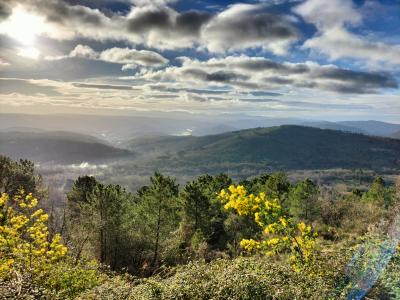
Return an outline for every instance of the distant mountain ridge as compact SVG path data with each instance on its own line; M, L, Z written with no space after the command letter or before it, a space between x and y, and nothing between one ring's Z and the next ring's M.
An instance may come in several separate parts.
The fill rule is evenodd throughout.
M317 121L311 121L303 122L298 125L300 125L318 128L323 129L327 129L338 130L346 132L360 133L374 136L393 137L394 134L400 131L400 124L397 124L371 120L367 121L343 121L339 122Z
M58 131L42 132L26 132L10 131L8 132L0 132L0 154L14 158L12 159L26 158L38 163L59 163L68 164L86 162L94 162L127 157L134 155L131 151L116 148L97 138L87 135L69 132Z
M244 114L220 114L216 115L198 114L192 114L180 112L138 112L137 114L128 116L63 114L47 115L11 114L0 114L0 131L9 131L15 129L15 131L65 131L78 132L98 137L103 140L111 142L116 145L129 139L146 135L187 135L202 136L258 127L267 127L285 125L302 125L324 129L329 129L391 137L396 131L400 131L400 124L395 124L377 121L354 121L332 122L321 120L307 120L295 118L280 118L257 116L252 116Z
M172 137L151 137L133 140L125 145L130 149L138 153L154 154L160 164L175 166L185 165L189 167L228 165L258 165L276 169L312 169L335 168L366 168L370 169L391 168L400 170L400 140L370 136L333 130L326 130L303 126L286 125L277 127L249 129L215 135L199 137L188 136Z
M391 135L392 138L400 139L400 130L396 132Z
M368 120L370 121L348 121L338 122L338 124L341 124L346 126L353 127L357 128L371 135L391 137L395 132L400 131L400 124L396 124L378 121L372 120Z

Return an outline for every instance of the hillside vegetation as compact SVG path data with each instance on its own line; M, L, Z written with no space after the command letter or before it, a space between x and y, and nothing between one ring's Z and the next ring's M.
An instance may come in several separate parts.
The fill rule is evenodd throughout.
M91 176L81 176L75 180L66 195L66 202L60 207L54 206L34 168L34 164L26 160L16 161L0 155L0 233L0 295L7 299L132 299L137 300L183 299L219 300L282 299L361 299L365 295L373 299L399 299L400 258L397 253L400 204L400 179L394 184L387 184L382 177L377 177L366 189L343 185L339 187L320 186L308 179L291 183L284 173L267 173L235 183L227 174L199 176L180 187L175 178L155 172L148 184L131 193L119 184L106 184Z
M400 130L392 134L392 138L400 139Z
M15 159L27 158L36 162L44 163L48 162L69 164L74 163L103 161L110 159L117 159L133 155L130 151L119 149L107 144L103 141L92 136L68 132L52 131L50 132L0 132L0 153L7 155Z
M297 169L350 168L364 168L368 169L399 168L400 164L400 141L393 139L369 136L332 130L324 130L316 128L288 125L276 127L251 129L201 137L188 136L152 137L136 139L126 144L126 147L138 153L153 154L164 165L177 167L182 166L196 167L201 166L212 166L215 170L220 166L222 170L224 165L228 164L232 167L248 164L256 164L260 167L271 169L280 169L284 170Z

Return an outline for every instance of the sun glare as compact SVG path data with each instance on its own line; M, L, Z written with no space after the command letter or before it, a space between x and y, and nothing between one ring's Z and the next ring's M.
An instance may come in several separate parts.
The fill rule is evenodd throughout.
M7 35L21 43L25 45L33 45L35 41L36 36L41 34L47 31L48 26L45 22L44 18L30 13L20 6L13 9L13 13L7 20L0 24L0 32Z
M40 51L37 49L33 47L28 47L26 48L20 48L18 52L18 55L24 57L32 59L38 59L40 55Z

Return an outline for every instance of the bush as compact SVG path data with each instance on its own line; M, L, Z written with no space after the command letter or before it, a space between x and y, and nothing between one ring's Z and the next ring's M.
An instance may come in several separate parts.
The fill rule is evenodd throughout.
M343 278L343 266L348 257L340 256L339 252L329 252L321 255L317 265L315 265L313 274L303 274L293 271L287 260L273 261L269 258L263 257L241 257L234 260L220 259L207 264L202 262L196 262L170 270L168 276L159 276L140 280L117 277L82 295L79 299L88 299L92 300L103 299L156 300L160 299L167 300L211 299L215 300L230 299L235 300L258 299L262 300L269 299L338 299Z
M77 265L72 263L67 255L67 248L62 244L60 234L50 238L47 225L48 215L41 209L37 209L38 200L31 195L22 193L10 199L5 193L0 198L0 291L1 299L72 299L84 291L100 284L105 277L101 274L96 263L89 264L81 262Z
M75 299L80 294L85 291L93 288L101 284L106 278L100 271L96 262L88 263L80 263L79 265L75 265L66 262L57 264L53 269L52 274L44 284L48 290L52 292L58 299Z

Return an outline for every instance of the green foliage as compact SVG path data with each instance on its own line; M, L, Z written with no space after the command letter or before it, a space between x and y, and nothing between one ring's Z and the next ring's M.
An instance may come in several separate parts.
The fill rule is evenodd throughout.
M215 249L222 249L226 247L227 233L224 227L224 222L227 217L223 210L220 202L217 198L217 194L221 189L230 185L232 181L229 177L223 174L221 174L216 176L204 175L188 183L184 188L180 196L183 203L183 222L185 223L185 227L190 227L191 234L200 233L211 247Z
M363 195L363 201L373 203L386 208L390 207L393 203L394 199L393 190L390 189L385 186L385 183L382 177L378 176L374 181L371 186L369 190Z
M114 147L103 141L92 136L70 132L56 131L30 132L0 132L0 152L15 158L23 157L34 161L47 162L53 162L65 164L70 164L78 162L94 162L107 159L120 159L126 157L132 156L132 152Z
M43 196L44 192L42 186L41 177L35 173L34 166L32 162L28 160L24 160L14 161L7 157L0 155L0 193L7 193L11 198L15 195L19 194L21 189L28 193L33 193L37 197Z
M311 226L308 226L302 222L298 223L294 222L287 214L277 199L268 199L263 191L258 195L248 194L244 186L237 186L231 185L227 191L223 189L219 194L219 198L224 204L224 209L234 209L239 216L248 216L253 217L255 222L263 229L263 235L261 241L254 240L253 238L249 239L244 239L239 243L243 249L249 252L255 250L265 252L266 255L272 256L282 252L290 252L290 259L293 269L298 271L310 266L314 258L315 250L315 239L317 234L312 231Z
M278 173L267 174L263 174L259 176L255 177L251 180L247 180L239 183L244 186L249 193L258 194L262 192L270 199L278 199L282 205L286 205L291 185L285 173L277 172Z
M95 300L99 299L156 300L160 299L189 300L211 299L222 300L228 299L237 300L246 299L250 300L257 299L263 300L268 299L338 299L338 295L343 276L342 271L347 258L341 251L322 255L319 264L315 266L316 270L324 270L308 277L303 274L294 272L289 265L283 262L274 262L267 258L252 257L244 258L240 257L234 260L218 259L208 263L195 262L172 270L166 275L162 277L157 276L144 280L127 280L121 277L114 278L102 285L82 295L81 299ZM329 264L330 268L326 268Z
M378 287L372 292L381 294L383 290L386 295L387 295L389 299L400 299L400 256L398 252L392 259L388 266L380 277L380 281Z
M152 160L151 168L165 168L171 170L185 167L189 175L195 169L202 173L211 172L231 171L246 168L261 170L269 169L284 170L294 170L340 168L358 168L369 169L398 168L399 164L398 159L400 155L400 141L332 130L325 130L307 127L285 125L285 126L249 129L209 136L193 137L170 137L135 139L130 143L129 148L135 151L146 153L156 149L159 159Z
M400 200L400 179L395 187L385 183L379 177L368 188L360 182L332 187L316 186L310 179L290 183L285 173L265 174L244 181L237 188L227 175L203 175L189 182L180 190L174 178L156 172L150 179L150 184L142 187L135 193L128 192L119 185L99 183L94 177L85 176L77 179L68 194L62 229L63 245L68 246L67 257L59 235L53 235L43 224L48 220L43 208L39 213L7 221L13 212L15 216L37 205L34 195L40 193L40 178L35 175L33 164L27 161L15 162L1 157L1 188L15 192L21 186L34 193L24 200L25 204L14 203L9 211L7 197L0 198L1 213L0 224L2 247L0 254L0 273L5 274L0 281L0 295L13 299L249 299L343 299L362 277L360 273L379 274L379 251L383 250L390 227L390 222L398 213L397 207ZM369 295L376 299L399 297L399 260L396 254L381 275ZM32 232L39 242L32 244L35 251L39 263L28 263L29 236ZM255 131L246 131L238 135L226 135L236 143L249 138L259 140ZM242 248L263 250L273 257L262 257L257 254L241 258ZM229 192L225 192L226 210L217 195L220 190L229 187ZM20 234L22 226L40 220L27 234ZM12 251L4 251L17 240L16 232L20 245ZM312 225L320 234L317 238L303 220ZM307 267L300 270L294 261L303 261ZM379 236L371 234L371 228L380 228ZM32 267L39 269L40 276L33 276ZM350 257L359 257L354 264ZM6 230L9 236L3 243ZM18 267L10 271L18 260ZM216 147L222 146L215 138ZM267 134L275 135L274 129ZM52 259L57 249L57 257ZM104 272L111 269L114 273Z
M67 217L68 239L71 245L77 261L80 259L83 253L96 258L102 263L109 265L113 269L119 269L122 267L120 264L122 252L124 247L123 242L125 238L125 232L122 228L124 218L130 204L131 199L130 195L120 185L104 185L99 183L92 177L80 177L74 184L72 190L68 195L68 206Z
M319 194L319 190L317 186L311 180L307 179L298 183L291 189L289 197L289 205L288 203L290 213L298 219L308 221L312 221L316 219L320 211L319 206L318 198Z
M74 265L66 255L68 250L61 242L60 234L50 237L47 226L48 215L41 209L37 209L38 200L31 195L17 195L10 199L6 193L0 197L0 295L6 295L6 299L72 299L80 293L101 283L102 276L98 270L97 263L87 264L80 262Z
M75 299L80 294L99 285L106 280L106 276L102 274L96 262L86 262L80 261L77 265L70 262L66 262L56 265L50 277L46 280L45 284L46 288L54 294L59 299Z
M148 249L146 249L146 253L142 253L143 259L143 267L145 272L152 272L159 267L163 258L162 253L166 249L167 243L172 234L178 227L181 207L178 196L179 191L178 186L173 178L156 173L150 179L151 185L142 187L137 193L135 200L135 204L131 211L129 227L137 229L135 234L140 235L147 240Z

